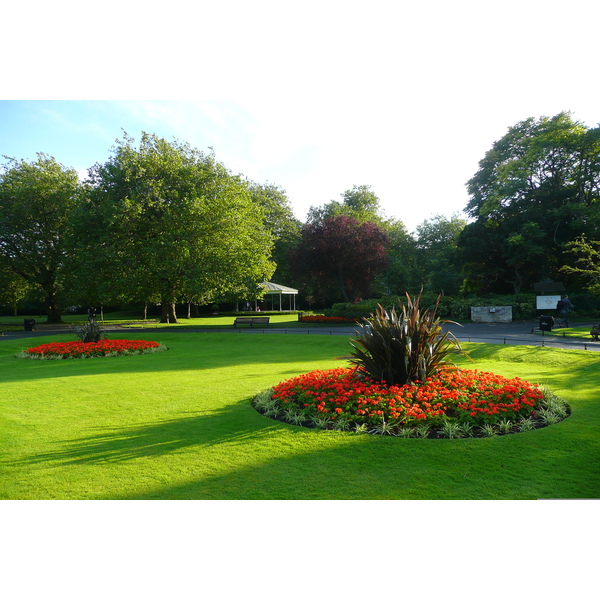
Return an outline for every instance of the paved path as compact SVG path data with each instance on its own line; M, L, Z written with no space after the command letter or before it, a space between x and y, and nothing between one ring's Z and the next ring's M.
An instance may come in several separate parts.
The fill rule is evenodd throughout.
M551 334L538 332L538 322L516 322L508 324L484 324L470 323L460 326L447 324L446 329L451 331L459 341L517 345L529 345L600 351L600 342L592 342L591 338L579 340L560 336L560 329L556 329ZM169 333L177 332L186 333L208 333L212 332L238 334L333 335L352 336L356 334L357 329L354 325L345 327L335 327L291 328L287 329L278 327L256 328L181 328L170 329ZM71 332L68 325L49 325L41 324L36 326L36 331L30 332L20 331L0 334L0 341L5 340L26 339ZM153 328L135 329L106 326L105 330L110 333L140 331L153 331ZM164 330L156 329L157 333Z

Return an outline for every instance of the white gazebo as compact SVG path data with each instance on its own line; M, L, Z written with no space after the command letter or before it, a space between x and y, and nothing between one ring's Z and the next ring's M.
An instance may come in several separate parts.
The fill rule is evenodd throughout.
M271 310L276 310L283 311L283 297L288 295L289 301L289 307L284 310L296 311L296 297L298 293L297 289L292 288L271 282L264 282L260 286L267 290L263 298L271 300ZM279 301L279 309L275 308L275 303L278 295Z
M296 295L299 293L297 289L292 288L271 282L264 282L258 285L263 289L266 290L261 300L270 301L271 306L270 311L296 311ZM257 311L259 299L251 301L244 301L245 310L252 311ZM288 296L289 300L286 303L290 308L284 308L283 296ZM236 309L239 313L239 302L236 302ZM276 308L277 298L278 296L278 308Z

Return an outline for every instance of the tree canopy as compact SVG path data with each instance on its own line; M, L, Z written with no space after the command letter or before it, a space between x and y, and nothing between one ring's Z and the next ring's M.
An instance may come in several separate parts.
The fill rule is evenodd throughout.
M293 252L292 263L296 272L312 290L314 296L322 299L354 301L361 297L368 297L376 275L382 272L386 265L388 237L383 229L375 224L368 222L360 223L352 217L342 215L327 219L320 224L308 223L303 226L301 242Z
M574 258L573 265L564 265L560 270L567 275L574 276L583 281L583 287L596 294L600 294L600 241L590 241L585 236L581 236L567 244L567 250Z
M115 148L111 159L90 169L89 200L77 216L79 257L88 267L88 273L97 278L96 294L105 296L111 288L112 294L131 300L161 302L163 322L176 322L175 303L182 300L205 303L228 293L253 293L256 283L269 278L275 267L268 259L272 246L271 236L265 226L263 208L253 202L247 185L214 158L177 141L171 143L154 135L143 133L138 149L134 145L134 140L126 135ZM88 287L94 287L88 275Z
M65 246L65 240L69 225L69 218L81 197L81 188L76 171L63 166L52 157L39 153L36 161L28 162L23 160L9 159L0 176L0 253L2 261L13 274L10 284L19 286L20 291L26 289L25 283L43 293L47 310L47 323L58 323L62 321L59 306L59 295L62 289L64 268L69 259Z
M249 182L249 189L253 202L257 203L263 209L265 217L265 225L272 235L274 243L271 259L276 264L276 270L273 276L277 283L292 286L294 282L289 263L289 253L299 242L302 223L295 217L286 193L281 187L273 184L261 184L254 182Z
M455 214L448 218L442 215L435 215L429 219L424 220L417 228L417 250L421 285L428 291L451 295L459 292L463 281L462 265L459 259L457 245L459 237L468 222Z
M597 239L600 231L600 128L590 129L572 119L569 113L562 112L553 117L530 118L510 128L507 134L494 144L479 164L479 170L467 185L470 197L465 211L474 221L463 230L459 243L466 266L468 285L483 291L497 291L504 284L511 284L516 294L524 287L543 277L556 277L558 269L570 259L565 251L567 243L583 233Z
M341 194L342 202L333 200L320 207L311 206L308 213L307 222L316 224L321 223L328 219L343 215L351 217L360 222L370 222L381 225L385 219L380 205L380 201L377 195L372 191L368 185L362 185L358 186L354 185L352 189L346 191Z
M34 162L12 159L0 170L0 301L14 309L25 293L37 302L43 295L50 323L60 321L60 302L83 305L139 303L162 305L162 321L176 322L175 303L199 304L261 297L261 283L275 275L278 283L298 287L310 306L380 295L426 292L450 294L469 292L519 293L538 281L561 278L579 288L598 291L598 253L600 241L600 127L588 128L563 111L552 117L529 118L516 124L485 153L474 176L468 182L467 222L457 216L430 215L410 234L401 220L385 217L377 194L367 185L356 185L340 194L341 198L310 209L304 225L295 216L285 190L273 183L260 184L233 174L213 156L176 140L169 142L153 134L143 133L138 143L126 134L115 145L108 160L89 169L87 181L80 182L75 171L40 153Z

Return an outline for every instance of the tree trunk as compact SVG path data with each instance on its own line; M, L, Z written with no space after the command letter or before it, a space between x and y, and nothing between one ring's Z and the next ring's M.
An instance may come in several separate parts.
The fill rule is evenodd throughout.
M175 303L163 300L161 304L161 319L160 323L178 323L176 312Z
M343 298L344 302L349 303L350 303L350 300L347 292L344 274L343 272L339 271L338 276L339 288L342 293Z
M519 297L521 291L522 283L522 278L519 272L518 267L514 266L515 279L511 282L513 286L515 297Z
M54 324L63 323L60 310L58 306L55 289L52 289L47 292L46 301L47 311L48 311L46 323L50 324Z

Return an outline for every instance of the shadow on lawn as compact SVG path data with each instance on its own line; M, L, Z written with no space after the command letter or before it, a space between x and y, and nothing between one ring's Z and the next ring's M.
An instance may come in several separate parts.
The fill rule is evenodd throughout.
M547 498L597 498L600 491L597 475L599 466L591 460L598 445L594 442L555 448L557 438L532 433L516 440L514 435L494 439L444 440L411 440L373 436L344 436L336 447L320 448L313 442L303 451L277 454L266 461L261 461L220 472L156 487L113 496L107 495L104 499L270 500L359 499L524 499ZM359 522L369 523L370 516L359 515ZM301 436L303 432L292 432L293 436Z
M169 419L148 424L122 428L106 429L97 434L58 442L61 448L54 451L35 455L16 461L22 464L56 463L60 465L115 462L126 461L143 457L161 456L195 446L204 447L225 443L232 444L242 444L254 439L267 437L282 426L271 421L257 423L255 419L240 419L239 405L232 405L220 409L198 413L193 416L177 419Z
M164 338L148 335L141 338L164 342L169 350L160 353L137 356L64 360L39 360L17 359L13 356L20 348L14 348L10 355L1 357L0 372L0 382L25 381L48 378L129 373L149 373L184 370L204 370L238 365L311 362L332 359L340 355L349 344L346 338L313 336L274 336L210 334L177 334L177 337Z

